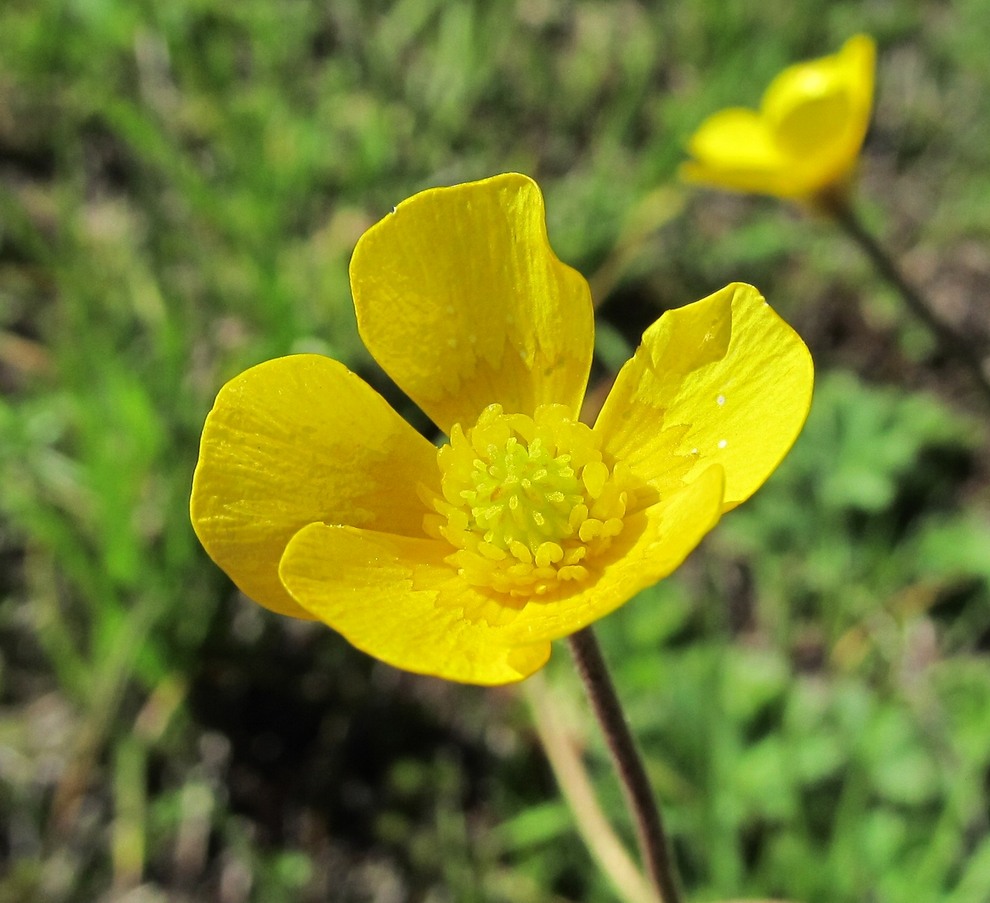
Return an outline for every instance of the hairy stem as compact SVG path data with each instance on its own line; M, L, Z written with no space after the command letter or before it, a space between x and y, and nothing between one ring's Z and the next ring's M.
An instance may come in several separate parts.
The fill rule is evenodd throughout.
M637 749L598 643L589 626L569 637L571 649L579 672L604 735L625 792L629 806L635 817L641 854L647 871L663 903L680 903L681 898L677 885L661 816L642 761Z

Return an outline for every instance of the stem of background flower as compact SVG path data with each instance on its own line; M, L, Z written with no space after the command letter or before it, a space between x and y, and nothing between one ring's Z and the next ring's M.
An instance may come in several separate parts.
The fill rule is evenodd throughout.
M985 370L980 356L967 340L939 317L925 299L906 279L892 258L866 228L849 202L844 199L832 199L825 206L826 211L849 238L857 244L870 260L879 275L897 291L910 311L934 336L945 352L961 360L971 372L986 400L990 403L990 380Z
M657 892L637 866L620 840L602 809L580 754L572 738L565 718L561 716L559 704L551 695L543 675L537 673L524 682L523 687L532 710L534 725L563 796L572 812L577 830L599 868L611 883L619 898L628 903L658 903Z
M627 801L635 817L641 854L650 877L658 892L662 903L680 903L681 898L674 875L674 870L659 809L598 643L590 626L568 637L572 654L601 727L627 797Z

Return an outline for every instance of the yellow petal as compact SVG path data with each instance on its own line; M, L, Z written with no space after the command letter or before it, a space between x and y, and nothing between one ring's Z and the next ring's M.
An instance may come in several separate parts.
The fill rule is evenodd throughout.
M222 388L204 427L191 498L191 521L206 551L248 597L278 613L310 618L285 591L277 576L278 563L290 538L303 526L319 521L357 525L415 536L421 529L425 509L416 492L418 482L439 488L435 448L395 413L373 389L335 360L317 355L298 355L265 362L235 377Z
M794 161L795 167L805 169L803 179L820 184L840 176L854 166L868 127L874 87L875 45L870 37L859 35L846 42L839 53L789 67L779 74L767 89L761 105L761 115L779 148Z
M576 416L583 398L593 350L593 316L590 291L584 277L558 260L548 244L542 195L533 181L519 174L503 174L482 181L424 191L407 200L362 236L355 249L349 270L360 334L375 359L444 432L455 423L471 424L488 404L499 403L506 412L532 413L540 403L564 403Z
M698 302L667 312L644 333L642 344L620 372L593 429L603 437L603 449L630 467L637 476L665 495L717 462L725 469L725 511L749 497L775 469L798 436L810 408L814 369L808 349L794 331L771 309L753 286L735 283Z
M504 642L535 642L569 635L618 608L640 591L672 573L716 524L721 514L724 480L722 469L716 465L703 472L689 485L671 493L652 506L625 517L623 529L605 555L585 561L592 578L581 583L575 591L530 599L512 618L506 618L500 632Z
M687 181L715 185L732 190L776 194L785 189L781 177L789 161L781 154L764 122L753 110L742 108L730 108L714 114L704 121L689 141L689 151L694 159L682 165L679 175Z
M452 550L445 542L396 536L351 528L314 524L301 530L289 543L280 567L281 579L297 601L315 617L343 635L354 646L398 668L466 683L497 685L518 681L542 667L551 655L547 642L510 646L501 641L500 630L481 619L468 619L463 611L477 607L479 597L442 559Z

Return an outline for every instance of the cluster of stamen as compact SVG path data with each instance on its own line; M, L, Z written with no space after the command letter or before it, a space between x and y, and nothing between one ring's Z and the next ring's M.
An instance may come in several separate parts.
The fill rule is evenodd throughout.
M630 501L632 478L622 466L610 466L603 458L598 437L588 426L570 419L564 405L541 405L532 416L504 413L500 404L486 407L473 428L452 427L449 444L438 450L443 496L431 500L436 513L427 516L424 526L431 535L445 538L455 549L447 559L469 583L517 596L544 595L563 581L582 581L589 575L587 563L600 554L623 529L623 519Z

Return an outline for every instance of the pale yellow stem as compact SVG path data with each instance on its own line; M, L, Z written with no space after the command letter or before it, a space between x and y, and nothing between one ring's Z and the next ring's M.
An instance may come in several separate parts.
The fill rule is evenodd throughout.
M602 810L584 765L542 675L536 674L523 684L534 715L537 731L563 795L574 815L577 830L597 863L621 898L628 903L658 903L659 897L619 840Z

